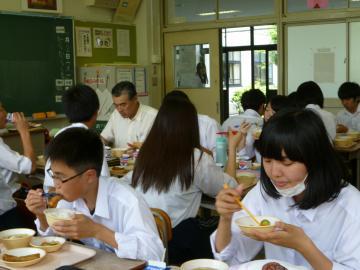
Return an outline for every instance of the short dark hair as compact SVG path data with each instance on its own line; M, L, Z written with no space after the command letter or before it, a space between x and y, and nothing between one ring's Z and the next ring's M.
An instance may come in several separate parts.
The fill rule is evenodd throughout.
M272 110L276 112L280 111L281 109L288 108L289 106L288 102L288 98L286 96L280 95L274 95L269 101L269 102L271 105Z
M356 99L360 97L360 85L355 82L345 82L339 87L338 94L339 99L349 99L351 98Z
M345 166L338 155L335 151L328 137L324 124L318 115L310 109L296 109L292 108L282 110L277 113L266 122L262 130L257 148L263 158L269 158L277 160L283 160L282 150L290 160L301 162L307 167L308 175L303 199L295 204L301 209L309 209L314 208L325 202L330 201L336 198L343 187L348 184L344 181L350 179ZM273 198L279 198L280 194L277 192L262 165L261 174L261 184L266 193Z
M168 92L165 97L164 96L163 102L165 102L170 99L176 99L188 101L190 102L190 100L187 94L182 91L178 90L173 90L169 92Z
M315 104L323 108L324 101L324 97L322 91L320 87L316 82L312 81L308 81L299 85L297 89L297 101L300 107L304 108L305 107L309 104Z
M256 111L258 111L261 105L266 103L266 97L262 91L258 89L252 89L243 93L241 97L241 105L244 111L248 109L252 109Z
M293 92L291 92L287 97L288 107L298 108L299 106L297 99L297 95L299 94L295 91Z
M69 128L59 134L48 144L46 157L53 161L60 161L64 163L69 167L73 169L78 173L79 173L87 169L95 169L98 177L100 174L104 156L103 144L99 136L92 131L84 128Z
M82 84L78 84L65 92L62 98L64 109L65 114L69 120L70 123L81 122L85 122L90 120L99 109L99 100L97 95L95 91L90 87L86 85Z
M127 94L130 101L132 99L137 95L136 87L132 82L128 81L121 81L114 86L112 90L112 96L117 97L122 96L120 95Z

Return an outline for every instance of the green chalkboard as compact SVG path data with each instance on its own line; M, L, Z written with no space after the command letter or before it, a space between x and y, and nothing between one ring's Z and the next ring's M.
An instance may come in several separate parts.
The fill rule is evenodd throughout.
M56 111L58 114L63 112L61 97L66 89L74 83L73 27L73 20L69 18L42 16L30 16L14 14L0 14L0 101L9 112L14 111L23 111L26 115L30 115L35 112Z

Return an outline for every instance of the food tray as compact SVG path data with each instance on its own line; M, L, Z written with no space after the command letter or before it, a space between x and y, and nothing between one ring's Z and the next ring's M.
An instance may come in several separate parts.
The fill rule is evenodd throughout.
M51 253L47 253L44 259L38 263L31 266L18 268L11 267L5 264L4 262L0 261L0 270L2 266L6 269L16 270L20 269L25 270L48 270L55 269L61 266L68 265L73 265L88 259L96 255L96 251L81 245L76 245L68 242L67 241L59 251Z

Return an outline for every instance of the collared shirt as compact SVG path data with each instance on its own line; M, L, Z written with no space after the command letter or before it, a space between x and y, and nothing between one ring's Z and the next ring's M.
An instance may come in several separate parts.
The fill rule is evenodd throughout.
M206 115L198 114L199 131L200 137L200 145L212 151L214 155L216 151L216 138L217 134L215 133L219 132L220 128L218 122L214 119Z
M360 131L360 102L357 107L357 108L356 112L352 113L351 114L348 110L344 109L338 112L336 119L337 124L341 124L347 127L348 129L356 131Z
M314 209L302 210L296 207L291 207L294 203L293 199L284 197L277 199L268 196L258 183L246 196L243 201L250 211L257 215L274 216L286 223L294 225L302 228L308 237L312 240L319 250L333 262L333 270L349 270L360 269L360 207L360 194L358 190L350 185L342 189L339 195L335 200L324 203ZM237 226L234 221L238 218L247 214L242 211L234 213L231 228L232 238L228 246L220 253L215 252L214 247L216 232L211 235L211 242L215 258L226 261L231 265L234 265L250 261L264 246L266 258L284 261L297 265L304 266L313 269L300 253L292 249L286 248L268 243L253 240L243 235Z
M325 110L321 109L319 105L313 104L309 104L304 108L310 109L314 111L319 115L323 122L330 139L333 140L335 139L336 133L336 124L335 117L332 113Z
M16 206L16 201L12 198L12 194L21 186L17 182L17 174L23 173L24 174L29 174L31 171L32 163L30 159L10 149L4 142L2 138L0 138L0 215Z
M263 120L259 113L254 110L250 109L246 109L242 114L229 117L222 125L222 129L223 131L227 131L229 127L234 130L239 130L240 126L242 122L247 122L252 124L252 125L248 131L246 138L245 148L241 149L239 153L241 157L242 156L247 156L250 158L255 157L254 139L252 134L254 129L258 126L262 126L263 124Z
M217 167L212 157L203 151L202 156L201 155L201 151L195 148L194 152L195 168L194 177L194 181L188 190L182 190L180 182L178 179L172 184L167 192L158 193L158 191L153 188L149 189L146 193L143 193L145 199L149 206L153 208L159 208L165 211L171 219L173 228L175 227L182 221L197 215L200 205L202 194L202 192L214 198L223 187L224 183L227 183L233 187L237 185L235 180L230 176L222 171L221 167ZM132 172L121 178L131 184ZM136 187L139 192L143 192L140 186Z
M143 142L151 128L154 120L157 114L157 110L151 107L141 104L140 104L137 112L134 118L123 118L117 110L114 110L107 124L101 134L101 135L106 141L114 143L114 147L125 148L123 147L128 147L127 143L138 142Z
M91 214L84 200L78 199L72 202L68 202L64 200L59 201L57 208L65 208L74 210L80 212L95 222L102 225L115 232L115 239L118 245L116 249L105 243L94 238L85 238L80 240L85 244L97 248L111 252L115 252L118 257L123 258L147 260L160 260L164 251L163 245L158 233L152 213L140 194L128 185L120 182L117 178L109 177L100 177L99 182L95 210L94 214ZM38 218L35 222L40 235L52 235L54 231L49 227L45 232L40 230L40 224Z
M54 185L52 177L47 173L47 171L51 166L51 162L49 158L46 162L44 170L45 177L44 180L44 188L47 193L48 190L46 190L49 187L53 187ZM63 128L56 133L54 137L55 137L64 131L70 128L83 128L88 129L88 128L85 124L81 123L72 123L72 124ZM106 159L105 152L104 150L104 157L100 176L110 176L110 174Z

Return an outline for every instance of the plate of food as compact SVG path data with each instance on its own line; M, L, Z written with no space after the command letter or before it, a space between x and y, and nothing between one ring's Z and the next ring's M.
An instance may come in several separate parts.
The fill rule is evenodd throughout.
M129 166L113 166L112 168L111 166L110 172L112 175L119 176L123 176L129 172L128 168L125 168Z
M231 266L229 270L307 270L309 269L303 266L298 266L282 261L278 260L266 259L264 260L257 260L242 264L241 265Z
M5 230L0 232L0 242L6 247L4 248L10 249L24 247L28 246L29 243L31 239L35 234L35 231L31 229L25 228L14 228L16 229L11 229Z
M7 250L4 251L1 256L1 261L7 265L11 267L22 267L29 266L35 264L39 262L45 257L46 253L46 251L42 249L36 248L24 247L26 248L18 248Z
M45 237L33 237L31 241L30 242L30 246L37 248L40 248L50 253L51 252L55 252L59 250L63 245L66 241L66 239L62 237L52 236L49 236Z

